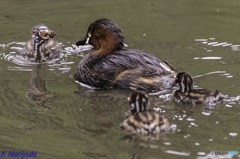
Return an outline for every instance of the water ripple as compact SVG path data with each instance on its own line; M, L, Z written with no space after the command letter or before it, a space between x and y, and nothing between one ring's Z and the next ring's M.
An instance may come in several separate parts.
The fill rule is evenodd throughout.
M171 154L182 156L190 156L190 153L188 152L182 152L171 150L167 150L164 152Z
M226 77L227 78L232 78L233 76L229 73L228 73L225 71L212 71L214 72L209 72L204 74L193 76L193 78L203 77L203 76L215 74L221 74L221 75Z
M218 47L230 47L232 51L240 51L240 45L238 44L234 44L227 42L222 42L212 41L216 39L214 38L209 38L207 39L195 39L195 41L207 46ZM205 48L207 52L213 51ZM198 58L197 56L196 58Z
M238 133L232 132L230 132L229 135L230 136L234 137L238 135Z
M221 57L207 56L209 57L195 57L192 59L196 59L209 60L218 60L223 58Z
M215 46L213 47L220 46L224 47L229 46L237 46L232 44L233 43L223 42L212 41L216 39L214 38L209 38L207 39L195 39L196 42L201 42L203 44L210 46Z
M0 44L0 58L15 64L19 66L10 66L6 69L13 71L32 71L32 69L25 66L29 66L37 65L40 63L30 61L26 59L20 55L26 42L11 42L7 44ZM84 56L83 51L91 50L92 46L90 45L77 47L76 45L73 45L69 46L63 47L63 51L59 58L57 59L51 60L42 64L48 64L50 68L49 71L57 70L62 72L63 73L69 72L71 69L70 65L74 64L74 62L69 60L71 59L68 57L75 55L83 57Z

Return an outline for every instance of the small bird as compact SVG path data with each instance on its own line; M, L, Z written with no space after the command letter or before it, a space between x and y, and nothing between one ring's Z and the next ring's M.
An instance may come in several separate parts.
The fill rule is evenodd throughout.
M26 43L21 54L23 57L28 59L33 62L39 62L37 63L46 62L50 60L59 58L60 54L62 50L61 47L61 43L59 43L53 39L55 37L56 33L48 28L46 25L42 24L38 24L33 27L31 32L32 34L32 39L26 42Z
M177 75L176 80L176 84L178 87L173 93L172 97L174 102L177 103L179 103L185 105L198 105L213 106L227 98L228 98L228 96L223 94L218 90L213 91L206 89L198 88L194 88L193 85L193 80L191 76L188 73L184 72L179 72Z
M120 126L121 126L121 128L131 133L135 134L139 133L140 134L148 135L153 134L158 134L162 132L170 131L172 129L169 125L168 119L156 112L156 111L148 109L149 105L148 98L146 94L134 92L128 99L129 100L131 115L126 118L122 123Z

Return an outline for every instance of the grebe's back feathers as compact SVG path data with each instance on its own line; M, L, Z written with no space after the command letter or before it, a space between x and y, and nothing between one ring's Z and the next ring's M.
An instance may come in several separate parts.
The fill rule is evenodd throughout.
M164 61L159 59L147 52L132 49L126 50L120 50L110 54L105 55L105 57L97 60L90 64L88 62L88 57L92 55L87 54L80 64L79 64L75 79L83 83L87 83L98 88L112 88L110 87L129 89L131 85L137 89L142 86L144 90L151 91L156 91L167 88L171 88L175 80L174 76L176 72L174 68L173 68ZM87 67L92 69L84 69ZM94 74L94 77L89 77Z

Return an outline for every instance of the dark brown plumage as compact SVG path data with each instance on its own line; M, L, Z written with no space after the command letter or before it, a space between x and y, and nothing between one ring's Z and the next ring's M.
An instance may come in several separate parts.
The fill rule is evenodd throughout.
M76 43L76 45L84 45L88 44L92 45L94 49L84 57L78 66L77 71L75 75L75 80L79 82L87 85L93 88L104 89L114 88L129 89L143 90L149 92L154 92L172 88L175 80L176 70L164 61L149 53L144 51L132 49L128 49L124 48L124 37L122 32L118 25L111 21L106 19L100 19L90 24L86 36Z

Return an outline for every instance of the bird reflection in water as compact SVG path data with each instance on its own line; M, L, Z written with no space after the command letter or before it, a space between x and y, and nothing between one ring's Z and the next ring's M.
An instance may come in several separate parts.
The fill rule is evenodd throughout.
M43 74L46 67L46 65L35 65L37 66L33 66L32 70L32 74L31 79L29 83L30 83L30 88L27 93L27 97L32 101L39 106L47 107L47 108L51 107L50 103L53 99L54 101L55 96L53 93L49 92L46 85L46 81L42 78L44 77Z

